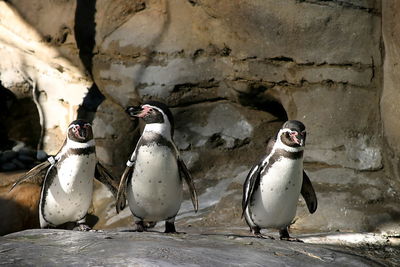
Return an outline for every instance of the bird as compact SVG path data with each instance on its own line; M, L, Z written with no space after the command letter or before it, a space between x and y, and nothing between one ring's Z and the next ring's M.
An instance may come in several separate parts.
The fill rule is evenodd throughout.
M279 229L279 236L281 240L296 241L302 241L295 238L291 238L288 231L288 227L291 223L296 213L298 198L301 193L306 202L308 209L311 214L315 212L317 208L317 197L311 182L303 167L303 155L306 137L306 131L303 123L296 120L288 120L282 126L276 135L268 140L266 155L256 164L252 167L247 176L243 186L242 213L252 233L257 237L263 237L260 230L264 228L272 228Z
M175 218L179 210L183 197L183 179L187 183L195 213L198 209L198 198L193 179L180 154L173 140L174 128L174 121L173 116L168 106L161 102L157 101L148 101L141 105L127 107L126 111L132 119L140 118L145 122L145 126L141 135L131 156L127 161L125 170L121 177L117 196L116 209L118 214L126 205L126 200L133 216L136 228L135 231L142 232L148 230L148 225L156 223L160 221L165 221L165 233L176 233L175 222Z
M38 210L40 226L42 228L70 228L81 231L87 231L91 229L86 223L87 213L92 201L93 185L93 178L97 179L108 187L116 198L118 184L115 179L105 167L97 160L95 152L95 143L91 124L84 120L78 119L70 123L68 127L66 137L62 146L58 153L54 156L50 156L47 160L33 168L15 182L11 187L10 191L20 184L28 181L41 185L41 190Z

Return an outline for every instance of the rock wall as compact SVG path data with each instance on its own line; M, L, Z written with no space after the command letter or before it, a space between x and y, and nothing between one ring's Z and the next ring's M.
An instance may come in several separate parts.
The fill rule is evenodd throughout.
M93 118L98 158L119 175L137 139L141 125L131 123L124 113L124 107L149 99L163 100L171 107L176 119L175 140L192 172L199 190L201 211L195 216L185 213L191 209L188 201L184 203L178 224L190 223L199 227L224 226L228 220L231 226L245 226L240 219L241 186L250 167L264 152L266 142L286 119L302 120L307 128L306 168L316 188L320 203L317 213L309 216L302 201L293 229L322 231L333 230L396 230L400 210L394 203L398 202L399 176L392 168L398 160L386 166L387 158L398 158L396 110L395 67L391 67L397 51L396 36L381 30L382 13L380 0L322 1L317 0L245 1L174 0L170 1L132 0L66 1L15 1L1 2L0 10L6 10L30 31L13 31L13 35L37 36L29 49L15 43L7 46L8 33L2 33L0 54L11 48L34 62L21 65L30 66L39 59L46 63L22 79L14 80L3 74L13 65L0 65L0 79L4 86L16 93L20 81L48 81L40 86L50 98L41 100L49 119L46 127L51 130L66 123L61 114L74 115L70 108L80 104L83 116ZM97 196L102 205L94 206L100 216L99 228L110 228L128 224L131 220L129 211L115 217L110 200L105 201L103 196ZM388 14L387 24L394 23L394 0L383 4L384 15ZM57 147L63 134L52 135L49 131L46 141L47 147ZM105 98L96 110L87 103L100 103L97 88ZM45 61L39 54L26 51L50 51ZM0 26L9 30L10 20L1 19ZM383 64L382 33L387 53ZM75 78L59 78L60 66L64 74ZM386 77L388 68L392 74Z
M44 115L43 127L47 130L44 139L44 148L53 153L57 152L59 147L63 140L62 136L71 120L76 116L76 112L91 84L90 80L73 64L61 55L56 46L46 43L46 39L40 31L42 27L29 19L18 11L18 4L14 5L0 0L1 15L0 20L0 55L2 59L0 63L0 79L2 86L12 91L18 98L35 97L40 104L40 108ZM44 3L39 4L34 1L21 4L23 9L35 16ZM46 19L44 25L52 28L52 20L64 20L62 15L53 17L54 13L48 16L38 16ZM66 33L64 42L71 42ZM32 15L31 19L37 17Z
M382 1L382 8L383 15L382 24L382 33L384 44L384 53L385 59L383 67L384 71L383 87L380 105L382 114L383 130L387 142L386 147L388 150L388 165L393 168L396 177L399 177L400 171L400 162L399 158L400 152L400 135L397 133L400 128L400 123L398 119L400 114L400 110L397 103L400 98L400 91L399 89L400 79L398 74L400 70L400 49L399 45L400 39L400 26L396 15L400 10L400 4L396 1Z

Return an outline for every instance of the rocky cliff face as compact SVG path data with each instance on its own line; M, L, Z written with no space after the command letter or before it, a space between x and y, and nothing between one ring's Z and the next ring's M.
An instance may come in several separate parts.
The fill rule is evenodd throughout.
M0 64L0 78L2 85L19 97L29 97L36 86L40 92L39 99L44 111L46 133L44 143L47 152L54 152L61 144L65 127L76 114L93 120L98 158L119 175L138 137L140 126L130 121L124 112L124 107L150 99L161 100L171 106L176 120L175 140L196 181L200 194L200 212L195 216L189 213L189 202L184 202L179 223L200 226L245 226L240 219L241 185L252 164L263 155L266 142L286 119L302 120L307 128L306 168L318 194L319 210L310 216L301 201L294 229L328 231L339 230L362 231L385 230L395 231L400 212L397 206L400 175L394 171L400 151L396 144L399 135L396 126L396 65L397 37L384 29L396 23L392 6L399 6L394 0L382 6L380 0L324 1L313 0L253 1L164 0L67 1L13 1L1 2L0 39L0 52L4 60ZM131 219L128 211L115 217L110 196L101 186L97 192L94 210L100 217L98 228L111 228L127 225Z

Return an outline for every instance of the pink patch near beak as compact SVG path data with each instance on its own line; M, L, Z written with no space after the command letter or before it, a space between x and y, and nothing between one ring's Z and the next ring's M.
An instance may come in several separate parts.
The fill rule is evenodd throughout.
M147 106L143 106L143 110L138 114L133 116L140 118L144 117L149 111L150 109L151 108Z
M291 137L293 141L299 145L301 145L301 143L300 139L297 138L297 135L299 134L295 133L290 133L290 137Z
M76 130L75 135L78 139L85 139L85 137L81 136L79 131L77 131Z
M82 139L82 140L86 138L80 134L80 126L76 126L75 130L74 128L74 133L75 137L79 138L77 139Z

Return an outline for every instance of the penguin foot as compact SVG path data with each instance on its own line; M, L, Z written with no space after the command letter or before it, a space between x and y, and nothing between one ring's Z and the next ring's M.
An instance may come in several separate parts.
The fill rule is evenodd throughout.
M258 238L265 239L265 237L260 233L256 233L258 234L254 233L253 233L256 238Z
M295 242L303 242L303 241L297 238L290 237L289 233L287 228L282 228L284 229L279 230L280 240Z
M135 227L134 231L138 232L142 232L147 231L147 228L145 226L143 221L137 221L139 222L135 222L136 229Z
M266 239L276 240L275 239L273 236L266 235L263 235L260 233L256 234L253 235L257 238Z
M170 222L166 221L165 224L165 229L164 233L177 233L175 227L174 222Z
M78 225L74 228L73 229L73 230L78 231L83 231L87 232L85 231L90 231L91 229L92 228L85 224L80 224Z
M300 239L291 237L280 237L280 240L292 242L299 242L303 243L305 242Z
M266 236L261 234L261 228L257 226L253 227L251 227L251 231L255 237L265 239L270 239L275 240L275 238L271 236Z
M157 222L145 222L143 223L146 229L153 228L154 228Z

